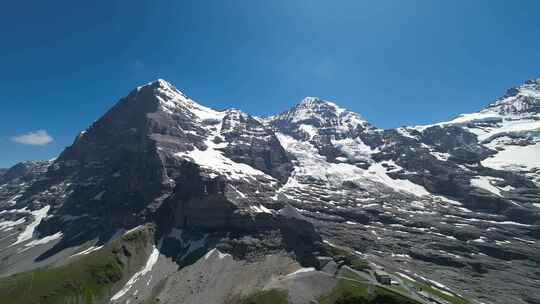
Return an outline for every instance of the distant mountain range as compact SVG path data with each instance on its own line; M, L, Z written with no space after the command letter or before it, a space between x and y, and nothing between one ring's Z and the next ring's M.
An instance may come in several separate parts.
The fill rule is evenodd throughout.
M478 112L461 115L452 120L431 125L378 129L359 115L328 101L309 96L284 113L268 117L255 117L236 109L214 110L192 100L163 79L135 88L85 131L53 161L26 161L0 172L0 297L3 303L379 303L540 303L540 100L540 80L530 80L513 89ZM380 276L388 276L393 285L385 285Z

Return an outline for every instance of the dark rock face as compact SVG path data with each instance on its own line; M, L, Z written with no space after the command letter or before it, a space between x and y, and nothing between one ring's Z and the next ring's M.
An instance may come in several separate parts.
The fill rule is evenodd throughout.
M230 229L234 229L241 217L237 212L239 211L237 207L227 199L225 195L226 185L225 181L219 178L214 179L201 177L198 166L191 163L185 162L180 168L181 175L175 180L176 186L170 196L165 201L160 211L161 218L157 221L162 224L166 223L170 227L177 227L183 229L196 229L214 231Z
M101 245L120 231L149 222L156 224L156 240L163 240L163 254L174 258L182 268L214 247L239 259L254 259L263 255L287 252L306 267L319 265L323 239L358 250L369 260L396 270L407 269L446 284L462 294L495 303L526 303L523 293L534 294L540 246L540 171L533 156L540 144L539 81L530 81L512 90L480 112L460 116L451 121L434 125L383 130L373 126L357 114L318 98L307 98L288 111L268 118L255 118L236 109L220 111L199 105L165 81L159 80L134 90L86 130L55 160L40 162L24 162L0 173L0 247L8 249L0 253L0 274L21 264L46 263L69 249L94 239ZM33 240L45 242L31 247L23 258L16 253ZM191 253L193 242L205 243ZM181 240L172 235L181 230Z
M291 207L283 208L280 212L272 214L271 211L253 213L241 208L230 201L226 194L234 186L228 185L226 180L220 177L214 178L201 177L199 167L186 161L180 169L181 175L175 181L176 187L157 212L157 221L165 233L173 228L198 233L212 233L219 238L220 250L240 258L244 258L257 252L270 253L277 249L292 252L301 263L307 266L316 265L315 252L321 248L322 240L311 224ZM238 236L232 240L223 237L228 232ZM246 238L253 241L245 243ZM237 242L238 238L245 241Z
M477 163L493 153L491 150L479 144L476 135L456 126L442 127L435 126L426 129L422 134L422 142L436 149L437 151L451 154L450 159L458 163L467 163L472 164Z
M133 225L140 221L143 212L149 203L157 199L167 191L163 184L165 176L164 167L157 151L157 143L150 137L166 128L162 125L168 122L156 123L148 115L157 111L158 101L153 91L155 84L142 89L133 91L87 130L77 137L73 145L66 149L51 166L47 173L48 183L39 187L46 187L52 184L70 182L71 193L61 202L54 203L52 213L58 212L59 216L67 214L76 215L85 215L90 218L95 218L96 225L108 226L106 230ZM53 216L49 221L55 221Z
M47 161L29 161L25 162L19 163L12 167L8 169L1 169L0 174L0 183L4 184L16 181L17 182L27 182L31 181L35 179L45 171L50 163Z
M283 182L286 181L292 169L292 165L285 151L272 131L250 116L235 110L230 110L223 119L222 134L225 140L230 143L223 151L225 155L234 161L247 164Z

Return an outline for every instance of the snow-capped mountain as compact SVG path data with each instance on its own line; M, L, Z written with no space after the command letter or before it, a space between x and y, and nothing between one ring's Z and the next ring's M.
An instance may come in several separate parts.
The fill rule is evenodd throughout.
M481 111L432 125L380 130L359 115L330 102L311 96L281 114L258 119L237 109L215 110L197 103L162 79L136 88L75 139L74 143L53 160L21 163L0 174L0 275L5 276L47 266L70 268L82 260L86 266L97 256L115 256L105 278L97 274L98 290L93 292L94 303L125 303L157 299L162 303L231 303L262 290L286 290L289 303L309 303L328 294L344 274L355 259L366 260L373 271L383 266L409 291L409 303L430 303L406 284L427 284L437 300L464 303L536 303L540 241L540 81L533 80L513 89ZM349 248L350 255L334 255L337 249ZM65 284L61 284L53 294L63 296Z
M312 138L318 135L323 135L326 133L338 134L342 136L350 135L372 127L359 115L338 106L334 103L322 100L316 97L307 97L291 109L278 115L267 118L264 121L273 125L281 127L285 129L296 129L303 132L304 138Z
M524 173L539 185L540 179L539 171L540 163L540 80L531 80L518 87L510 89L505 95L489 105L483 110L477 113L462 115L451 122L461 124L468 130L478 136L478 140L486 146L497 151L495 155L482 161L482 165L495 169L514 171Z
M505 95L488 106L486 110L497 112L502 115L506 114L515 115L528 115L540 113L540 78L535 80L529 80L517 87L509 89Z

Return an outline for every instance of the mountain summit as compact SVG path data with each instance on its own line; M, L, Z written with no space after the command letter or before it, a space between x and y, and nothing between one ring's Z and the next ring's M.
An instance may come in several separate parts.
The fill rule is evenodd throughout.
M312 139L317 136L318 137L327 133L331 133L339 137L345 137L355 133L364 132L362 131L374 128L358 114L352 112L340 107L332 102L323 100L316 97L307 97L289 110L268 118L264 120L266 124L280 130L283 133L297 138Z
M540 118L538 110L539 80L525 82L480 112L461 115L453 120L431 125L382 130L371 125L359 115L320 98L308 97L283 113L260 120L237 109L215 110L195 102L166 81L159 79L131 91L85 131L54 160L24 162L0 173L0 298L12 303L140 303L255 303L273 300L296 304L314 302L337 303L348 300L343 285L365 293L370 301L419 304L429 298L451 303L472 303L468 298L487 303L533 303L539 300L535 283L540 245ZM399 286L399 293L378 283L382 267ZM26 293L26 286L33 286L34 293Z
M347 125L352 127L361 126L366 126L368 123L359 115L340 107L332 102L323 100L317 97L306 97L294 107L287 111L275 116L273 120L279 120L297 124L305 123L317 127L330 127L343 126Z
M501 114L511 114L540 113L540 79L533 80L529 80L520 86L509 89L504 96L498 99L487 107L487 110L491 110L499 112Z

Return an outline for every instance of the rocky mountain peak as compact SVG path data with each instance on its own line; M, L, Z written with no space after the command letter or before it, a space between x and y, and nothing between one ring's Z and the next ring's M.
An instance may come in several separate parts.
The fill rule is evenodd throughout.
M529 97L540 98L540 78L538 79L531 79L526 81L522 84L519 86L508 89L506 93L503 97L511 97L522 96Z
M173 85L169 82L161 78L159 78L152 82L152 83L158 86L163 87L173 87Z
M535 78L537 79L530 79L525 81L524 84L527 85L538 85L536 86L540 85L540 78Z
M307 96L301 101L297 104L298 106L307 107L313 107L321 104L328 103L318 97Z
M160 112L188 117L191 120L200 122L208 120L221 120L225 114L225 111L220 111L201 105L176 88L174 85L167 81L162 79L158 79L143 86L136 87L138 88L128 96L135 100L135 103L147 100L152 101L158 101L158 106L157 111Z
M293 107L292 111L307 110L315 113L319 112L327 112L335 114L337 116L347 110L340 107L336 104L332 102L324 100L318 97L306 97L301 101L297 105Z
M147 83L143 85L137 87L137 91L138 91L146 89L157 90L174 91L184 95L184 94L177 89L173 84L163 79L159 78L155 80Z
M269 120L279 123L281 121L292 124L309 125L316 127L327 127L348 126L354 128L358 126L367 126L368 122L363 119L359 114L349 111L339 106L333 102L316 97L306 97L301 101L289 110L270 118Z
M190 98L185 94L176 88L174 85L167 81L162 79L157 79L157 80L150 82L145 85L137 87L137 91L147 91L155 96L160 98L166 100L170 99L178 103L184 102Z
M505 95L495 101L486 108L488 110L496 111L501 114L515 114L540 113L540 79L532 79L524 82L522 85L508 89Z

